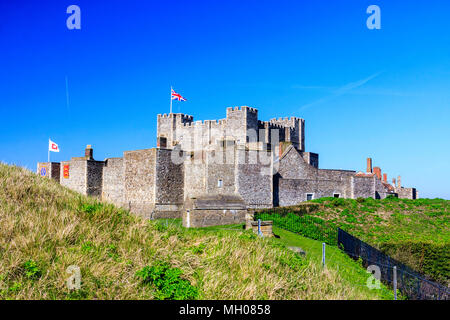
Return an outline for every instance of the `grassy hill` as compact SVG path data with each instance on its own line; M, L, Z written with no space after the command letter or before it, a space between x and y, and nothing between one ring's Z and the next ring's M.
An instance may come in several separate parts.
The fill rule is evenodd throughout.
M273 239L262 239L247 231L209 229L185 229L175 225L141 219L124 210L75 193L53 181L42 178L22 168L0 164L0 299L181 299L185 298L204 299L379 299L385 297L379 290L368 290L363 286L357 286L334 268L323 269L318 261L308 256L302 257L286 249L285 245ZM81 289L69 290L66 283L70 275L66 272L69 266L79 266L81 273Z
M389 255L423 273L435 280L443 283L450 282L450 201L441 199L419 199L413 200L393 198L387 198L382 200L366 199L359 198L355 200L348 199L322 198L310 201L313 203L317 203L321 206L310 214L325 220L334 225L338 226L365 241L379 248Z

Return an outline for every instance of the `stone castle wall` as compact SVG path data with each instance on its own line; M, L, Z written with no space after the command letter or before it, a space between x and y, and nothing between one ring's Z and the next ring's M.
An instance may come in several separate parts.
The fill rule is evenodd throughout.
M60 180L60 163L54 162L41 162L43 163L38 163L37 168L37 172L40 176L48 178L50 178L59 182Z
M124 152L124 164L125 168L124 173L125 197L126 205L128 209L145 217L150 217L155 201L155 183L156 175L155 171L156 165L156 149L146 149L144 150L128 151Z
M366 198L368 194L369 195L372 195L370 196L375 197L375 181L376 177L358 177L354 176L356 177L352 177L351 182L352 180L351 189L351 197L354 198L362 197Z
M71 159L73 160L61 162L60 171L60 184L71 189L76 191L82 194L87 195L87 163L85 159L81 160ZM65 164L69 166L69 176L64 178L64 168Z
M414 199L418 199L418 193L416 189L414 188L406 188L402 187L400 188L396 188L395 191L398 195L399 198Z
M102 194L102 198L107 201L114 203L120 206L126 206L125 195L125 181L124 162L123 158L110 158L105 160L105 164L103 168L103 177Z
M155 207L151 217L153 218L168 217L180 217L181 212L180 211L183 205L184 199L184 169L183 162L179 163L174 163L171 158L172 150L164 149L155 149L156 160L155 167L155 200L154 198Z
M225 119L218 120L194 121L192 116L181 114L157 115L157 148L123 152L123 158L113 158L97 161L93 159L93 151L90 145L86 148L84 157L76 157L60 163L39 163L37 170L43 176L59 180L61 184L83 194L97 197L123 207L146 218L181 217L186 211L186 204L199 198L215 203L216 207L202 207L192 208L192 224L222 222L242 220L242 207L229 207L230 203L215 200L224 198L243 204L244 208L265 208L296 205L308 198L333 197L355 198L362 197L384 198L391 193L404 198L417 198L417 189L394 187L381 180L381 168L368 168L368 174L347 170L319 169L319 154L305 151L305 123L303 119L294 117L259 121L257 109L245 107L227 109ZM279 136L279 143L273 144L271 139Z
M194 197L206 193L206 167L202 161L202 158L198 159L193 159L191 160L189 156L184 165L184 194L185 198ZM203 157L203 153L201 153L200 156Z
M241 195L241 196L249 208L269 208L273 206L273 177L272 172L273 168L273 164L272 160L268 163L260 160L262 158L271 160L271 152L250 150L237 150L238 154L238 159L236 165L236 173L235 177L236 183L236 192Z
M86 191L87 195L93 196L101 198L102 196L103 174L104 161L86 160Z
M355 174L355 171L345 170L329 170L319 169L307 163L302 154L292 147L288 147L285 151L279 161L279 165L278 174L276 175L274 185L278 188L274 192L275 197L274 201L277 205L284 206L295 205L302 201L307 201L307 194L311 194L313 198L328 197L332 197L337 194L340 197L350 197L351 182L350 178ZM366 193L369 197L372 193Z

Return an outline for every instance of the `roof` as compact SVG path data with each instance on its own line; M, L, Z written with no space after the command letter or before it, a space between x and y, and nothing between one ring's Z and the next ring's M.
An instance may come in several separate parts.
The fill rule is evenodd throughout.
M362 177L366 177L370 178L376 175L374 174L376 173L367 173L360 171L354 176Z
M236 194L203 194L196 197L193 197L188 200L188 206L194 209L201 209L206 210L217 209L221 210L225 209L246 210L247 208L245 203L241 196Z
M387 189L389 190L387 191L394 191L394 187L388 183L382 182L383 186Z

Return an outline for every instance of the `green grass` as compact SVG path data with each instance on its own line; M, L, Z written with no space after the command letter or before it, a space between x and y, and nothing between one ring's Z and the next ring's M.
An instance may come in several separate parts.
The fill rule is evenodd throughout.
M335 246L326 245L325 250L325 254L326 268L337 271L344 281L358 287L369 295L374 295L381 299L393 299L393 291L382 284L380 289L369 289L367 286L367 281L370 275L362 265L361 261L356 261L352 259ZM287 246L293 246L302 248L306 253L307 258L317 263L322 263L322 241L313 240L277 227L273 227L273 232L280 238L275 238L275 240Z
M199 230L218 231L223 231L227 230L234 231L240 231L244 230L244 228L245 224L243 223L239 224L221 225L216 226L212 226L200 228L198 228Z
M415 200L392 198L388 198L381 200L375 200L371 198L364 199L320 198L311 202L324 204L324 208L310 214L318 216L325 220L336 223L343 229L365 240L375 244L390 241L400 241L409 240L433 242L437 244L450 242L450 201L441 199L419 199Z
M393 198L388 198L381 200L377 200L370 198L347 199L339 198L321 198L307 202L317 205L321 205L307 214L324 220L331 224L339 227L366 242L378 248L387 254L423 274L427 275L430 279L444 283L450 283L450 267L448 263L450 259L450 201L441 199L418 199L414 200Z
M243 231L240 227L226 226L218 228L188 229L181 227L180 220L153 221L145 220L113 205L82 195L63 187L52 180L43 178L25 169L0 163L0 300L5 299L182 299L186 298L209 299L380 299L379 295L368 292L343 278L337 270L331 269L323 270L318 262L313 259L300 257L273 239L258 238L252 231ZM81 273L81 287L73 290L67 286L67 281L73 274L67 273L71 266L77 266Z
M322 241L330 245L337 245L337 227L332 223L327 222L317 217L309 215L300 215L288 212L290 213L257 213L254 215L254 219L269 220L273 221L273 225L309 238Z

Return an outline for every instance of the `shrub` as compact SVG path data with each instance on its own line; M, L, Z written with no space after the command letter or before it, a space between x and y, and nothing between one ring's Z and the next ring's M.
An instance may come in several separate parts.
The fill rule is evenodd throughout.
M388 195L385 199L381 200L384 202L398 202L402 200L400 199L399 198L392 195Z
M203 244L201 244L197 246L193 246L191 249L194 254L201 254L203 253L206 246L206 245L202 243Z
M28 278L32 279L36 279L40 277L42 273L38 266L36 262L32 260L28 260L23 264L23 268L25 272L25 276Z
M22 283L18 282L14 282L12 286L8 289L9 291L15 293L13 292L17 292L21 290L23 286Z
M95 249L95 245L90 241L86 241L88 242L83 243L81 247L81 251L85 253L89 252Z
M355 200L359 203L364 203L365 199L361 197L359 197Z
M175 300L196 299L199 293L197 288L191 285L189 281L181 278L182 271L178 268L173 268L165 262L158 262L152 266L147 266L137 272L136 275L141 278L144 284L153 284L156 288L156 298L163 300L168 299Z
M332 205L337 207L339 206L343 206L347 203L346 202L344 198L333 198L332 202L331 200Z
M380 249L385 253L403 262L419 272L424 273L433 280L446 284L450 281L450 270L448 262L450 259L450 247L446 244L440 244L411 241L393 241L379 244Z
M103 204L102 203L98 203L90 204L85 203L80 206L80 211L81 211L89 215L92 215L99 211L103 208Z
M109 257L117 261L118 260L119 260L118 248L117 247L115 244L111 244L107 246L106 250L108 257Z
M300 256L301 255L289 253L287 254L279 257L279 261L281 265L285 265L292 269L296 271L300 271L305 265L307 261Z
M311 200L310 202L321 203L321 204L327 202L331 201L336 198L332 197L321 197L323 198L319 198Z

